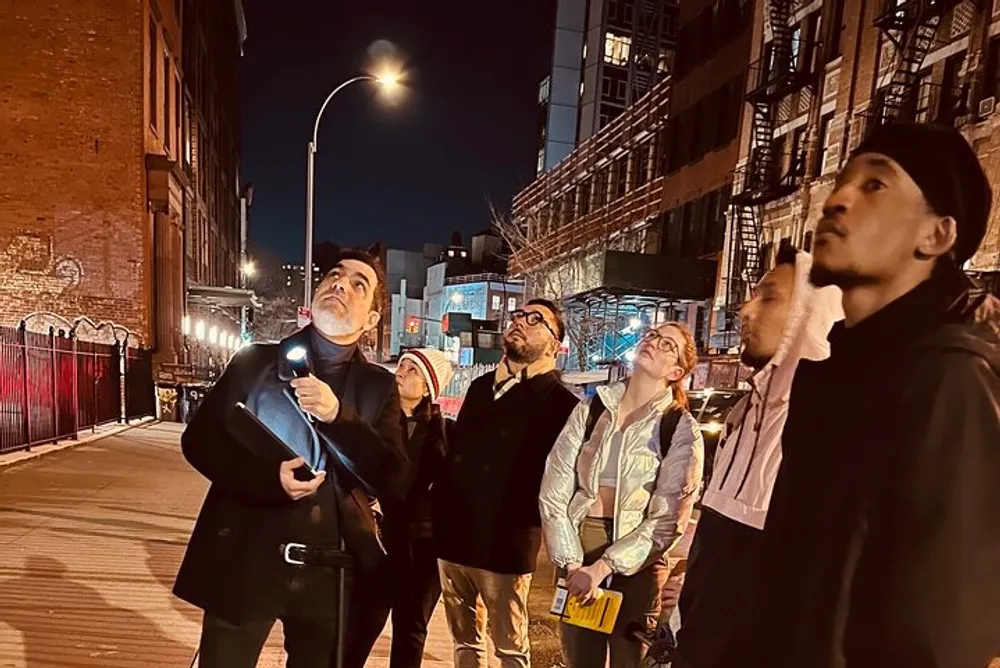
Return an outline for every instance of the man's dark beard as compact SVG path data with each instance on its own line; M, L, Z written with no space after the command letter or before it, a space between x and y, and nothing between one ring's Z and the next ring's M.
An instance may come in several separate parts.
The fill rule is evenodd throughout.
M810 274L810 281L815 287L820 288L833 285L843 289L848 289L869 282L854 271L836 271L814 264L811 269Z
M515 341L505 338L503 342L503 349L508 359L518 364L530 364L536 361L542 357L544 350L543 348L533 348L528 345L526 341Z
M748 350L745 347L741 352L741 362L745 365L757 371L761 370L770 362L771 358L767 356L767 358L754 355Z

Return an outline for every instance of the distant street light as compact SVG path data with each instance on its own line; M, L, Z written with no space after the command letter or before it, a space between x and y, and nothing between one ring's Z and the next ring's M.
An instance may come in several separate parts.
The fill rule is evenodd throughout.
M353 83L368 81L376 83L385 93L390 94L401 85L401 73L385 70L379 75L363 75L352 78L337 86L327 97L320 109L315 120L312 138L307 147L307 188L306 233L304 291L304 301L303 306L307 308L311 306L313 265L313 226L314 190L314 163L315 155L318 150L318 130L320 121L327 106L333 97L342 90Z

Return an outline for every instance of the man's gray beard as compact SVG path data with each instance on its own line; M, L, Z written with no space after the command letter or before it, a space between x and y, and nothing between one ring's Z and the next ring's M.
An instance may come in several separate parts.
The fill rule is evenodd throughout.
M349 323L335 315L328 313L322 313L313 315L313 326L317 328L319 332L329 337L348 337L358 332L353 329Z
M525 343L521 344L517 344L505 339L503 343L504 352L507 358L516 363L521 364L531 364L541 358L544 352L544 348L532 348Z

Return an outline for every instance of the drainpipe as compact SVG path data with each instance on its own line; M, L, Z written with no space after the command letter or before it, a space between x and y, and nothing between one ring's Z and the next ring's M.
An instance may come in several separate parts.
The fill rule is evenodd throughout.
M845 121L839 160L839 166L843 166L846 156L849 143L850 131L854 113L856 89L862 43L862 39L866 16L867 0L860 0L859 19L857 23L857 33L850 82L847 114ZM870 99L874 98L877 90L880 65L881 49L877 47L875 57L875 65L873 73L872 92Z

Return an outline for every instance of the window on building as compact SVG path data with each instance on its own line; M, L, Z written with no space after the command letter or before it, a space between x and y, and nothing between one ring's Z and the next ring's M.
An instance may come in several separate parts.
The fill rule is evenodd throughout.
M155 132L158 126L157 121L158 113L159 109L158 104L158 80L157 71L159 66L158 53L158 30L155 21L151 20L149 26L149 56L148 60L149 70L148 74L149 102L149 125Z
M810 252L812 248L813 238L814 232L810 230L805 233L803 242L803 246L802 251Z
M605 205L607 200L608 180L608 168L602 168L597 171L594 177L594 187L593 185L594 195L593 200L595 209L599 208Z
M982 98L993 97L996 99L1000 97L1000 36L994 36L989 40L989 44L986 64L983 81Z
M761 245L759 250L760 256L760 268L765 272L771 269L772 256L773 246L773 242L768 242Z
M491 296L491 310L495 311L499 311L502 303L502 299L500 295L495 294Z
M515 297L509 297L507 301L507 306L508 312L512 312L517 309L517 301Z
M806 126L804 125L795 129L792 136L789 160L789 173L797 177L801 177L805 175L806 162L805 161L805 150L806 152L805 140Z
M965 96L960 83L960 72L965 59L964 53L960 53L947 59L945 65L940 91L940 99L938 107L936 121L943 124L952 124L955 119L964 114Z
M176 130L174 134L177 146L173 152L176 157L181 147L183 128L181 127L182 123L182 95L181 82L179 76L174 78L174 117L173 121L175 125Z
M171 90L172 84L170 54L166 52L163 57L164 91L164 104L163 108L164 126L164 148L166 153L171 153L172 139L173 135L172 130L171 109Z
M550 77L546 76L541 83L539 87L538 100L538 104L544 104L549 101L550 93Z
M832 112L823 116L820 121L817 148L813 162L813 174L818 176L824 173L824 169L828 146L829 136L829 129L833 116Z
M627 36L622 36L611 33L606 33L605 40L604 61L609 64L619 66L624 66L628 64L631 44L631 38Z
M585 85L583 81L581 81L579 87L579 97L583 98L585 87Z
M835 0L834 10L830 28L830 39L829 48L826 50L828 61L831 61L842 55L843 44L842 43L842 35L844 27L844 22L845 0Z
M642 187L649 179L650 142L647 141L640 144L636 149L634 153L634 163L633 172L635 176L635 187Z
M790 66L793 68L797 68L800 63L800 57L802 50L802 28L800 23L793 29L791 36L791 43Z
M623 196L629 191L628 178L628 155L616 161L616 171L615 193L617 199Z

